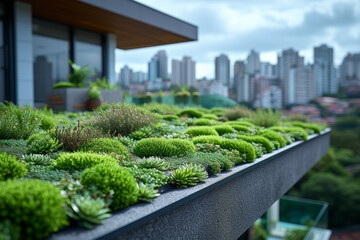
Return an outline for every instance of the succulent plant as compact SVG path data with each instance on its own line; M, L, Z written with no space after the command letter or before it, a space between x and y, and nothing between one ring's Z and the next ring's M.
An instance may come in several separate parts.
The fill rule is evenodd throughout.
M187 164L180 167L174 171L171 171L171 175L173 180L171 183L175 185L179 188L185 188L189 186L194 186L198 183L200 182L204 182L205 179L208 178L208 175L205 169L205 168L200 165L196 164Z
M160 195L156 189L154 189L154 185L143 184L141 181L138 185L139 192L138 195L138 201L145 202L152 202L154 199Z
M150 158L139 160L138 160L134 163L140 168L154 168L160 171L165 171L169 169L169 163L160 158L156 157L150 157Z
M68 203L68 209L66 213L71 218L78 221L80 225L86 228L91 229L93 228L93 224L102 224L104 219L108 218L111 216L110 212L110 208L106 207L104 200L100 198L92 198L89 193L84 195L74 195Z
M23 155L22 158L26 163L30 163L30 162L34 164L35 165L39 165L48 166L52 164L52 160L50 156L46 155L38 154L26 154L28 155Z

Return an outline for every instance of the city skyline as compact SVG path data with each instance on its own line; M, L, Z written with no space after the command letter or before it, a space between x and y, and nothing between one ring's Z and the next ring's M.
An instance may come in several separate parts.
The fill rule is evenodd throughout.
M305 57L305 63L312 62L313 56L313 47L324 43L334 48L334 63L338 66L348 52L359 52L360 32L360 2L356 1L311 1L304 3L291 4L281 1L272 1L270 5L267 1L256 1L249 3L244 3L232 1L209 1L205 2L201 0L194 2L186 1L178 2L169 0L161 3L157 0L139 1L151 7L159 8L166 13L171 14L181 19L186 19L199 27L199 41L193 42L126 51L116 50L116 72L124 65L127 64L137 71L147 69L146 63L154 53L162 49L168 53L169 60L173 58L178 59L185 55L190 55L197 63L197 79L203 77L214 78L214 72L213 59L222 52L230 57L231 66L236 60L244 60L252 48L260 54L260 60L276 63L277 56L281 51L292 47Z

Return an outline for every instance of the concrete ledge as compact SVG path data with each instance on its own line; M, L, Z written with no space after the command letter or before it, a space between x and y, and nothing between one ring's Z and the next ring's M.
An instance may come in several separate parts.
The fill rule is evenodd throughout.
M307 142L299 141L256 159L254 163L240 165L227 172L210 178L204 183L191 188L166 192L160 196L151 204L138 204L116 213L102 225L96 226L92 231L78 228L70 228L53 235L48 239L74 239L78 240L87 239L237 239L243 233L278 199L283 195L329 150L329 129L318 135L311 135Z

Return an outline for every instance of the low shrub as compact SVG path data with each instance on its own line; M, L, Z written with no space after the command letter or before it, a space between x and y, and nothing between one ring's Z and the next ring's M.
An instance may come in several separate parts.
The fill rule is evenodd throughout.
M186 129L185 133L190 135L194 137L199 136L219 136L218 132L213 128L209 127L202 126L200 127L190 127Z
M44 115L41 120L41 124L40 127L44 130L49 130L50 128L54 128L56 125L54 117L46 115Z
M37 130L39 129L41 122L41 117L29 106L21 108L13 104L3 105L5 104L0 103L0 139L26 139Z
M234 130L231 126L227 125L215 125L217 126L213 126L211 127L217 131L219 135L222 135L228 133L233 133L234 131Z
M11 221L13 225L19 227L21 239L43 239L52 233L67 225L67 220L65 210L63 206L65 199L60 193L60 189L57 188L50 183L37 180L19 181L10 181L0 182L0 219L7 219Z
M172 182L176 187L180 188L184 188L197 185L200 182L204 182L208 177L208 175L205 169L205 168L200 165L196 164L188 164L181 166L177 169L175 171L171 171Z
M214 114L206 114L202 116L202 118L212 120L217 120L218 118L218 116Z
M107 110L101 110L97 112L95 117L91 122L92 125L100 129L105 133L115 134L119 134L123 136L127 136L145 126L150 126L158 121L155 114L149 112L145 110L135 106L124 103L119 104L110 106Z
M201 112L197 110L192 108L187 108L189 109L185 109L181 111L178 115L179 116L186 116L192 118L201 118L203 116L203 112L202 114Z
M266 148L266 152L269 153L273 151L274 149L274 145L266 138L262 136L256 136L242 135L238 135L238 139L245 140L243 141L258 143L265 147Z
M215 107L211 109L210 108L210 112L213 114L223 114L226 109L224 108Z
M179 119L179 117L175 115L160 115L160 119L161 117L162 119L170 121Z
M115 153L119 155L128 154L128 153L125 147L122 143L115 139L109 138L94 138L96 139L91 139L82 144L78 151L92 152L97 153L105 153L109 154L111 153Z
M193 120L193 124L197 126L212 126L213 124L213 122L208 119L206 119L200 118L202 119L198 119L194 121Z
M231 125L232 128L239 132L244 132L249 133L253 132L250 128L244 125Z
M115 158L108 156L98 154L94 153L79 152L76 152L72 153L62 153L53 163L53 165L58 169L75 170L80 170L88 168L98 164L107 162L115 164L119 163L118 162Z
M6 153L0 153L0 181L4 181L8 179L17 178L22 178L27 172L25 165L17 161L16 157L11 155L7 155Z
M140 157L149 157L154 156L163 157L179 155L184 155L189 154L195 152L195 147L193 143L189 141L180 139L175 139L155 138L145 139L141 140L137 143L133 149L134 154Z
M269 108L267 109L258 108L256 111L257 112L252 112L250 116L251 118L249 119L253 124L264 127L269 127L273 126L278 125L281 120L282 113L277 109L273 110Z
M196 137L192 139L192 140L194 144L201 143L201 144L208 143L216 145L221 145L221 144L223 140L221 137L215 136L198 136L200 137Z
M147 169L148 168L129 167L131 168L126 168L134 177L136 180L141 182L145 184L152 185L156 188L158 188L163 185L167 184L168 180L169 180L169 176L163 172L153 168Z
M221 144L220 146L225 149L231 150L234 149L238 150L241 153L246 155L245 159L246 159L247 162L253 162L256 157L255 150L253 146L249 143L245 141L240 140L228 139L224 139Z
M81 126L80 127L80 123L78 120L78 125L74 127L71 126L67 128L63 127L61 130L59 127L56 127L54 131L51 131L51 135L61 143L63 144L62 147L65 151L73 152L78 150L80 146L84 144L87 141L91 139L98 138L100 138L107 137L102 134L100 130L96 130L91 128L85 128Z
M286 127L274 126L270 128L272 130L284 133L288 133L296 140L303 140L307 141L308 137L307 139L308 136L305 130L299 127Z
M286 142L283 136L282 136L276 132L272 130L266 129L258 131L258 134L267 138L272 141L275 141L279 143L280 147L284 147L286 144Z
M251 112L252 111L245 106L238 105L240 106L238 106L231 108L225 109L223 113L226 118L228 118L228 120L234 120L245 117L249 117Z
M309 129L313 131L315 133L320 133L321 131L321 129L317 124L313 123L307 123L296 121L290 121L292 122L287 122L287 124L290 124L295 127L300 127L305 129Z
M90 188L94 186L105 194L109 194L114 190L113 200L110 207L114 210L122 209L127 207L137 202L138 190L136 179L132 175L132 174L123 167L117 165L112 163L103 163L87 169L82 173L80 177L80 181L86 188Z
M250 127L256 126L254 124L246 121L227 121L229 122L224 123L232 126L235 125L240 125Z

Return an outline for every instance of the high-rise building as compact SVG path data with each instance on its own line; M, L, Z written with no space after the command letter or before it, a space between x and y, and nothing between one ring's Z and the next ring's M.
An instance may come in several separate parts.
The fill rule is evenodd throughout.
M289 103L291 99L288 97L292 98L291 94L293 94L292 82L289 80L293 80L294 79L289 79L289 73L291 68L295 68L299 65L303 64L303 58L299 57L299 56L298 52L291 48L290 49L284 50L282 52L278 57L278 71L277 69L278 76L280 80L280 86L283 91L283 104L285 105Z
M253 50L251 50L247 58L246 71L248 74L252 74L254 75L260 72L260 60L259 53Z
M133 72L132 82L130 83L141 83L145 81L146 79L146 73L141 71L136 71L138 72Z
M289 72L288 104L305 104L316 97L316 84L314 76L314 69L313 65L299 65L299 66L291 68Z
M195 78L196 72L195 65L195 61L193 61L191 57L185 55L181 61L177 60L172 60L172 83L174 84L190 86L194 86L195 84Z
M132 81L133 74L133 70L126 65L120 70L120 86L125 87L129 86Z
M154 81L160 78L161 79L169 78L168 77L167 58L166 52L163 50L161 50L157 52L148 64L148 80L150 81Z
M276 65L268 62L260 62L260 75L261 75L266 78L271 79L275 79L277 77L276 74Z
M340 67L340 80L343 81L356 80L360 80L360 53L356 53L354 54L348 53L346 57L344 57L343 61Z
M274 108L281 109L282 107L282 89L277 86L268 86L268 87L264 89L259 93L258 93L254 102L254 107L259 108L259 107L264 108Z
M336 76L336 72L333 63L333 48L329 47L323 44L318 47L314 47L314 70L316 86L316 95L319 96L329 93L338 93L338 82Z
M238 87L240 86L239 82L244 78L246 70L246 66L244 61L239 61L241 60L237 61L236 61L234 65L234 84L233 84L236 95L238 94Z
M230 77L230 61L227 55L223 54L221 54L221 55L215 58L215 80L219 80L220 81L227 86L231 86Z

